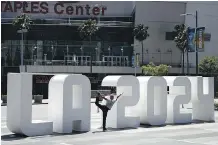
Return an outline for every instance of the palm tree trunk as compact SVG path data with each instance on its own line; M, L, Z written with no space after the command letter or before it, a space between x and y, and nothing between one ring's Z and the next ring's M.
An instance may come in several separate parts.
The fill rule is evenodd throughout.
M143 41L141 42L142 48L142 55L141 53L142 57L141 63L143 66L144 62L144 52L143 45Z
M187 58L187 75L189 75L189 56L188 51L186 52Z
M90 53L90 72L92 75L92 53Z
M182 65L182 73L184 76L184 50L182 53L182 62L183 60Z
M142 48L142 55L141 53L142 57L141 55L142 59L141 62L142 66L141 64L142 67L144 63L144 52L143 45L143 41L141 42ZM142 75L144 73L142 68ZM135 55L135 57L136 57L136 56Z

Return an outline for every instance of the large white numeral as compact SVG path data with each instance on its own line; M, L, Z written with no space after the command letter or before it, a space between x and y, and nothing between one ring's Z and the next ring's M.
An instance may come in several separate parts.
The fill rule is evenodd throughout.
M132 76L108 76L104 78L102 82L102 86L116 86L117 90L117 95L121 94L123 91L124 93L118 100L114 105L110 111L108 112L107 123L107 127L117 128L121 128L132 127L137 128L140 124L140 118L137 116L134 108L137 103L138 103L139 97L139 83L136 77Z
M45 135L52 134L52 122L46 122L32 123L32 74L22 73L10 73L8 74L7 91L7 102L7 126L10 131L14 133L26 135L26 136L30 136Z
M213 121L215 120L214 111L214 78L210 77L189 77L190 81L191 79L192 87L192 98L193 116L193 120L209 121Z
M74 75L56 75L50 80L49 85L49 117L53 122L53 130L54 132L63 133L69 133L73 131L71 130L80 131L89 131L90 129L90 116L91 108L90 110L91 91L91 87L89 79L86 76L82 75L72 74Z
M164 78L162 77L147 77L143 76L145 77L137 77L139 81L140 85L140 100L138 104L137 105L137 109L140 116L140 121L142 124L159 125L164 125L167 117L167 84Z
M168 104L167 107L168 112L167 115L167 123L171 124L182 123L188 123L192 122L192 114L190 113L185 113L187 112L181 113L180 110L181 112L180 108L181 104L187 104L190 102L191 98L191 84L190 80L186 77L165 77L165 78L167 81L169 88L169 92L167 104Z

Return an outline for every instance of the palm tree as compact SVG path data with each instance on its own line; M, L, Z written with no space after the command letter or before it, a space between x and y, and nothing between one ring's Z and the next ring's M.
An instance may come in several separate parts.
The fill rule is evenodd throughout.
M24 44L23 46L24 38L24 33L28 32L28 31L30 28L30 26L32 22L29 16L25 14L20 14L22 15L19 15L13 20L12 25L16 28L18 33L21 33L21 47L20 51L21 50L20 52L21 56L20 58L21 66L23 65L23 54Z
M147 32L148 28L149 27L142 25L144 24L139 24L135 26L133 30L133 34L136 40L139 40L137 41L141 42L142 48L142 53L141 51L142 58L141 63L142 61L142 66L144 61L144 56L143 58L144 54L143 41L147 39L148 36L149 38L148 30Z
M29 16L25 14L20 14L22 15L19 15L13 20L12 25L16 27L18 31L19 30L25 30L23 29L29 30L30 28L30 24L31 26L32 22Z
M97 25L96 20L89 19L87 20L81 25L80 25L78 29L80 33L80 37L83 39L85 38L89 38L90 43L91 45L91 38L99 29L99 27ZM90 67L90 73L92 73L92 55L91 53L91 58L90 62L91 60Z
M80 33L80 37L83 39L85 38L89 38L90 44L91 42L91 38L99 29L99 27L97 25L96 20L89 19L84 22L84 23L80 25L78 29Z
M182 60L183 58L182 67L182 72L184 75L184 56L186 50L187 53L187 74L188 72L189 64L188 49L187 50L188 46L187 48L188 44L188 38L187 40L188 36L187 31L188 31L187 27L183 24L179 25L177 25L174 27L175 31L174 31L176 34L176 36L174 40L176 43L176 45L182 53Z

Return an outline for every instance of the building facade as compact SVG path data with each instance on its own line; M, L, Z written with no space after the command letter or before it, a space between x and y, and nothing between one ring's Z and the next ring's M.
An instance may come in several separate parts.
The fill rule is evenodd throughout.
M149 2L143 1L137 2L111 1L84 1L80 2L76 1L64 2L59 1L51 2L40 1L18 2L2 2L1 15L2 41L1 39L2 63L3 67L19 66L21 71L29 72L52 73L81 73L97 77L102 77L108 74L128 74L141 73L141 69L132 67L132 59L135 53L139 53L139 63L141 63L141 57L144 56L144 64L151 62L158 64L167 64L172 66L169 71L173 75L181 73L181 64L182 60L181 53L174 42L174 35L173 31L175 25L184 23L188 26L195 28L195 18L191 16L180 16L181 14L198 12L198 27L205 27L206 36L205 41L205 46L203 51L199 52L199 61L205 56L218 56L218 50L217 45L218 41L216 36L218 29L215 28L218 26L218 2ZM22 13L28 14L34 22L28 32L24 34L24 66L20 66L21 34L17 33L17 30L11 25L14 18ZM89 18L96 19L100 29L90 40L82 39L79 34L78 28L83 22ZM144 47L144 54L142 54L141 45L138 41L134 39L132 31L135 24L143 24L149 27L148 31L150 35L143 43ZM189 53L190 73L195 73L195 53Z

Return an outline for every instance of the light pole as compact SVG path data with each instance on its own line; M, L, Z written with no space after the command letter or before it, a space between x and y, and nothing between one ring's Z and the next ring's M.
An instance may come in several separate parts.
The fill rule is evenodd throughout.
M121 65L122 67L124 63L123 56L123 46L121 49L121 55L122 53L121 58Z
M81 56L83 56L83 47L80 48L81 52Z
M81 45L80 49L81 51L81 63L83 66L83 47Z
M68 64L68 55L69 49L67 44L67 46L67 66Z
M190 15L194 17L195 19L195 46L196 60L196 75L198 75L198 55L197 40L197 35L198 21L198 11L196 10L195 14L193 13L188 13L179 15L182 16L186 16Z
M53 51L54 49L53 45L51 46L52 52L52 63L53 61L54 55Z
M96 60L97 62L97 58L98 52L97 54L98 48L97 47L95 48L96 52Z
M110 45L108 48L109 54L110 57L111 53L110 55L111 50Z
M33 58L34 52L37 48L35 45L33 49L32 47L32 66L34 63L34 56Z
M137 74L136 69L136 55L137 55L139 54L135 52L135 47L140 45L131 44L132 48L133 46L133 50L134 64L134 72L136 77L136 72ZM143 73L143 70L142 71Z
M34 65L38 63L35 63L36 57L36 55L34 55Z
M46 65L47 58L47 54L44 54L44 65Z
M69 48L67 44L67 46L67 61L68 59Z
M123 46L121 49L122 56L123 58Z

